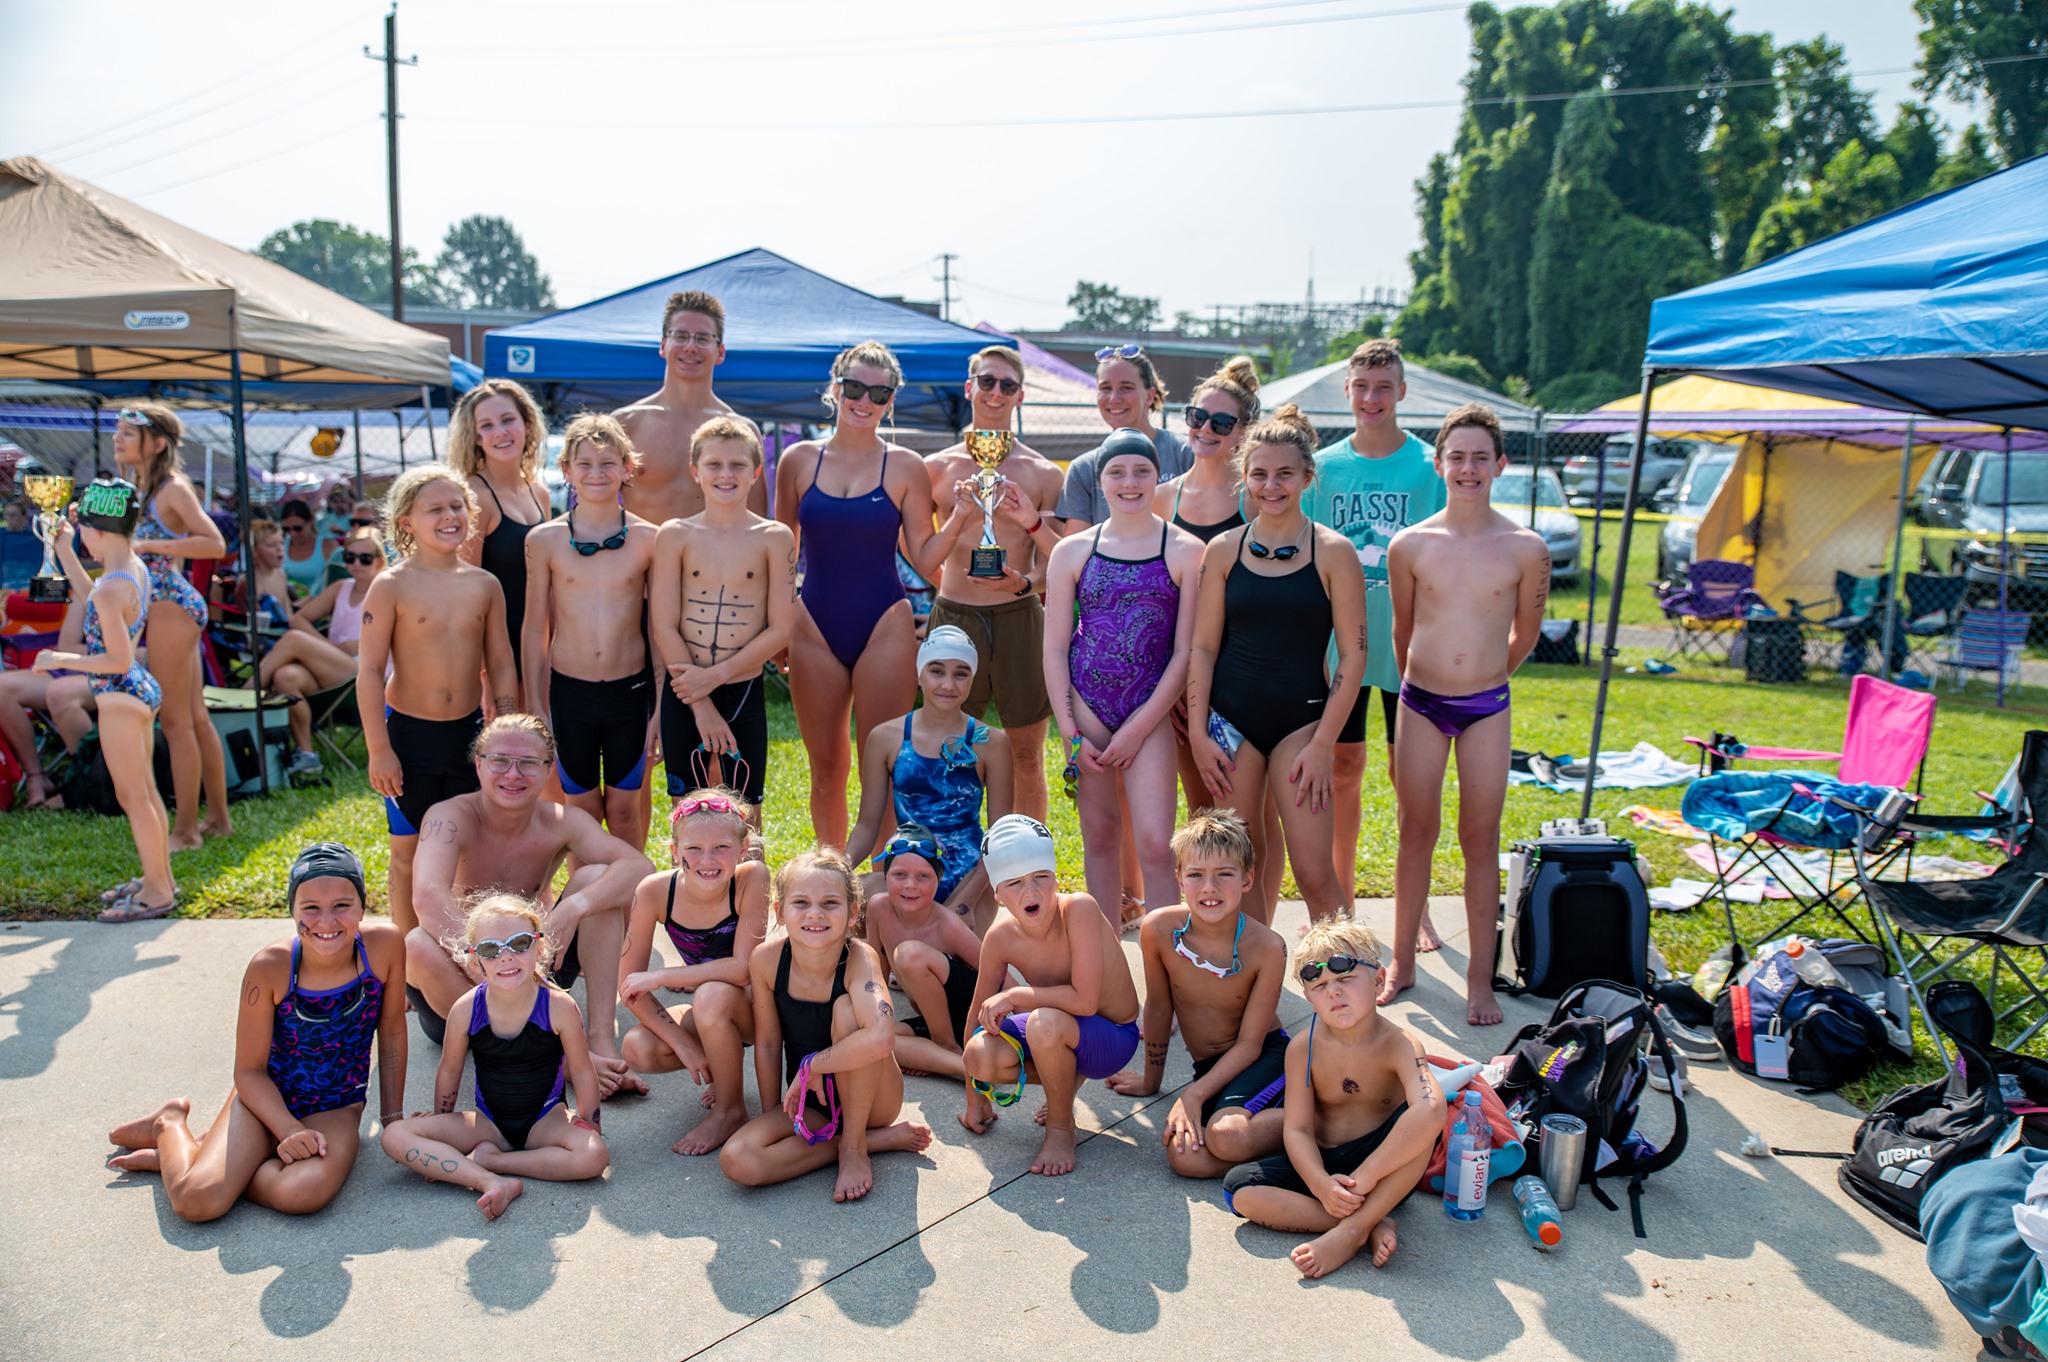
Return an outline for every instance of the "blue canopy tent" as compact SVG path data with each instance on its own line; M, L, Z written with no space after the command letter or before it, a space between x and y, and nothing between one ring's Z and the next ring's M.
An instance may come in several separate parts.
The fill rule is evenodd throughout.
M1887 214L1755 268L1652 304L1639 409L1589 750L1598 751L1620 620L1620 605L1655 383L1661 377L1691 371L1855 403L2026 429L2048 429L2048 240L2041 226L2048 204L2048 156L2041 156ZM1590 763L1581 816L1591 815Z
M562 312L485 334L485 371L489 376L513 378L537 390L553 411L620 406L658 389L666 371L659 347L663 308L671 293L698 288L720 299L727 311L726 357L715 376L719 397L758 421L817 422L828 415L820 400L833 358L847 346L872 338L888 345L904 368L904 385L895 407L900 423L957 428L968 418L963 391L969 357L987 345L1014 341L941 320L869 294L756 248Z

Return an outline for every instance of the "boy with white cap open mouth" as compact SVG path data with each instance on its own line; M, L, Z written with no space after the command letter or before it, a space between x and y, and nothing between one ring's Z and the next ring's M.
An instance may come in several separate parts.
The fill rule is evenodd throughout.
M1014 1105L1028 1081L1044 1087L1047 1100L1039 1115L1046 1136L1030 1171L1052 1177L1071 1172L1075 1165L1074 1097L1081 1080L1108 1077L1130 1060L1138 1045L1138 995L1116 931L1089 894L1059 892L1052 834L1042 823L1020 814L997 819L982 844L983 863L1000 909L983 942L972 1014L981 1029L969 1040L962 1059L970 1085L962 1125L983 1134L995 1119L995 1106ZM1008 986L1012 969L1025 983Z

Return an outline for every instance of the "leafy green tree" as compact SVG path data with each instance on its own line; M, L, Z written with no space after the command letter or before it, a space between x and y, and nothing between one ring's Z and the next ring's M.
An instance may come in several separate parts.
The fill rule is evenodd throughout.
M551 283L510 222L501 216L472 215L449 227L434 268L443 291L451 305L468 308L537 311L554 307Z
M257 247L254 253L355 301L370 305L388 304L390 297L390 241L382 235L332 220L316 219L297 222L270 234ZM405 248L406 300L429 306L439 301L440 290L431 270L420 261L416 250Z
M1973 124L1965 128L1952 148L1944 154L1929 184L1929 192L1941 192L1973 181L1994 172L1999 166L1989 138L1980 126Z
M1835 155L1809 190L1784 197L1763 215L1745 261L1752 266L1859 224L1900 204L1904 199L1901 174L1892 156L1886 151L1868 151L1860 140L1852 140Z
M1902 203L1918 199L1926 193L1943 158L1940 123L1930 108L1916 103L1901 103L1892 127L1883 135L1882 149L1891 156L1899 172Z
M1534 395L1534 404L1549 412L1571 413L1589 411L1616 399L1639 391L1639 383L1619 374L1592 372L1578 372L1563 375L1538 388Z
M1762 214L1781 192L1785 175L1779 152L1780 130L1775 121L1779 96L1775 86L1746 85L1723 92L1716 129L1704 157L1706 172L1714 187L1715 219L1713 238L1717 268L1724 274L1738 269ZM1774 51L1768 35L1733 35L1726 64L1730 83L1768 78L1774 73Z
M1914 8L1921 20L1921 74L1916 83L1925 94L1945 91L1961 101L1983 97L1988 104L1991 137L2007 164L2048 150L2048 60L2002 60L2007 58L2048 55L2048 0L1915 0Z
M1366 316L1361 325L1351 330L1332 337L1326 346L1322 363L1332 363L1348 359L1357 348L1368 340L1382 337L1386 334L1387 322L1382 314L1374 313Z
M1789 178L1796 183L1817 181L1837 155L1853 140L1869 147L1878 139L1869 96L1850 82L1844 49L1822 37L1780 49L1779 64L1784 105L1783 159Z
M1156 328L1162 315L1159 299L1127 294L1110 285L1081 280L1077 283L1066 302L1074 315L1061 328L1070 331L1106 333L1146 332Z
M1444 353L1425 356L1414 360L1416 364L1446 377L1489 389L1498 390L1498 384L1490 372L1476 359L1468 354Z

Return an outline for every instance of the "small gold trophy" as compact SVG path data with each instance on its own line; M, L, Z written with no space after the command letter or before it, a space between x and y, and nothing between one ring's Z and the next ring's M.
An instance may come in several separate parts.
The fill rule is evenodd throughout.
M997 543L994 527L995 509L1003 495L1006 480L997 470L1013 447L1014 437L1011 431L969 430L965 437L966 450L980 469L973 479L978 489L977 500L984 510L984 529L981 543L972 550L969 576L982 579L1001 578L1004 574L1006 553Z
M64 602L70 598L70 583L56 561L55 546L59 535L70 532L61 515L73 496L74 482L70 477L44 474L31 474L22 479L24 493L39 510L32 523L33 532L45 547L42 564L30 583L28 595L31 601L42 603Z

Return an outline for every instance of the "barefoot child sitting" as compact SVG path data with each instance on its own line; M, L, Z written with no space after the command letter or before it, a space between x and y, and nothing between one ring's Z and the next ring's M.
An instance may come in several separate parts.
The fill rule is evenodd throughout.
M1391 1211L1419 1184L1444 1124L1445 1101L1419 1036L1379 1016L1374 1001L1381 950L1377 937L1362 922L1325 917L1310 925L1295 951L1295 966L1314 1014L1305 1034L1292 1039L1287 1052L1283 1154L1238 1165L1223 1178L1225 1202L1238 1215L1276 1230L1317 1233L1319 1237L1292 1250L1292 1261L1304 1277L1318 1278L1345 1264L1370 1242L1374 1266L1384 1266L1398 1245Z
M944 859L935 837L919 823L902 823L876 858L884 874L885 888L867 901L872 937L884 955L897 983L917 1009L916 1015L896 1023L895 1054L907 1073L963 1079L961 1049L970 1027L982 942L961 915L938 906L938 888L943 879Z
M609 1152L599 1128L599 1085L587 1046L582 1014L570 993L553 986L543 975L553 951L538 907L518 895L499 892L482 895L469 906L461 941L449 943L475 957L485 981L450 1007L442 1059L435 1080L435 1109L386 1126L381 1145L392 1159L421 1173L427 1180L458 1183L479 1193L477 1204L488 1220L497 1218L524 1191L522 1177L569 1182L599 1177L609 1164ZM475 1055L475 1111L456 1112L455 1104L466 1058ZM577 1106L574 1112L564 1103L565 1088L573 1086Z
M1170 1107L1161 1135L1170 1166L1183 1177L1218 1178L1234 1165L1280 1152L1282 1141L1281 1095L1289 1036L1276 1020L1288 950L1278 934L1241 910L1254 878L1252 839L1242 819L1230 810L1203 809L1170 842L1183 904L1152 910L1145 918L1139 936L1146 980L1144 1017L1145 1067L1142 1075L1126 1072L1110 1076L1107 1086L1127 1096L1151 1096L1161 1085L1170 1032L1175 1022L1194 1062L1194 1078Z
M290 869L287 896L295 936L266 945L251 959L242 981L234 1079L229 1098L204 1135L195 1138L188 1125L190 1101L174 1098L153 1114L113 1129L111 1142L127 1151L111 1160L117 1170L160 1172L172 1211L194 1223L219 1219L243 1197L283 1214L308 1214L326 1206L339 1191L356 1158L374 1039L376 1045L382 1114L388 1125L403 1112L407 1050L403 939L391 924L364 922L365 886L362 864L348 847L318 842L302 851Z
M699 1155L716 1151L748 1118L744 1086L744 1049L754 1038L748 975L750 956L766 935L769 871L759 861L742 862L755 810L730 789L699 789L677 800L671 815L671 848L675 870L646 877L636 890L623 953L626 971L619 998L640 1022L621 1039L621 1054L636 1072L649 1074L688 1070L712 1111L671 1146L676 1154ZM678 968L650 968L656 932L664 930L684 963ZM660 1005L659 990L687 992L691 1000L671 1009Z
M1035 819L1013 814L995 821L983 843L983 861L1000 910L983 943L973 1007L980 1029L968 1042L962 1060L970 1088L960 1122L976 1135L986 1131L995 1118L995 1105L1014 1105L1027 1081L1041 1084L1047 1098L1040 1115L1046 1136L1030 1171L1052 1177L1072 1172L1076 1158L1074 1098L1081 1080L1108 1078L1128 1062L1137 1048L1139 1001L1117 932L1089 894L1058 891L1052 833ZM1008 986L1012 968L1025 983Z
M864 1197L873 1187L872 1152L921 1151L932 1141L929 1126L899 1120L904 1080L894 1056L894 1015L881 961L872 946L854 936L857 887L852 865L836 850L822 848L796 856L783 865L777 883L778 912L785 933L755 948L751 957L757 1087L762 1094L781 1093L781 1101L741 1128L720 1150L720 1168L732 1181L751 1187L783 1182L837 1162L836 1202ZM782 1082L775 1077L778 1051L782 1061Z
M1489 494L1506 460L1497 416L1481 404L1468 404L1448 414L1439 434L1435 465L1447 486L1446 509L1396 535L1387 553L1396 658L1403 678L1393 761L1398 830L1394 959L1376 999L1382 1007L1414 983L1417 940L1439 834L1446 763L1455 748L1459 783L1458 829L1468 930L1467 1021L1474 1025L1497 1025L1503 1018L1492 988L1500 894L1498 848L1511 752L1510 675L1527 659L1538 638L1550 581L1550 557L1543 537L1492 509Z

